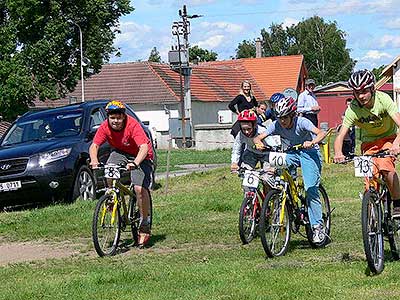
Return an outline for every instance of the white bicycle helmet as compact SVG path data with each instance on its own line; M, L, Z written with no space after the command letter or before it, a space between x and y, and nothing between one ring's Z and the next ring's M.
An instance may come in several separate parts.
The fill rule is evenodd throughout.
M296 104L296 100L289 96L284 98L283 98L277 102L275 108L274 107L275 113L277 118L283 117L290 114L294 112L296 112L297 108Z
M354 89L352 90L359 91L368 88L374 87L375 83L375 78L374 74L370 71L366 69L364 69L352 73L348 81L348 84L349 88Z

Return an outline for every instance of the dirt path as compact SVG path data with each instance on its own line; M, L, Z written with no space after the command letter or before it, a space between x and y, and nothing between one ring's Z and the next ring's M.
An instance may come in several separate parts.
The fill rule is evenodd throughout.
M80 253L77 247L70 245L47 243L26 242L22 243L18 242L8 242L8 243L0 241L0 267L9 264L23 262L42 260L54 258L61 258L70 257L76 255Z

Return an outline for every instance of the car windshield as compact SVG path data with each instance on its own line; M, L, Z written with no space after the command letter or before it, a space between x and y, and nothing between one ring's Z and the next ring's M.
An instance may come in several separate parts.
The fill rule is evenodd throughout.
M69 136L78 135L81 129L82 117L82 112L72 112L68 113L62 113L45 115L41 118L16 121L8 132L1 144L3 146L34 141L38 141Z

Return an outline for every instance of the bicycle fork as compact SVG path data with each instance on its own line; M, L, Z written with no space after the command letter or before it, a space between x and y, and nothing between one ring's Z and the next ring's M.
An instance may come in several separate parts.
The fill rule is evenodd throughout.
M116 217L118 205L118 197L116 193L114 192L112 192L113 204L111 218L111 225L114 225ZM102 211L101 224L104 225L104 222L107 211L109 209L108 204L109 203L104 203Z
M246 197L247 199L251 199L252 207L252 219L253 221L251 227L251 232L254 232L256 224L257 213L259 209L258 207L257 198L257 190L251 190L246 192Z

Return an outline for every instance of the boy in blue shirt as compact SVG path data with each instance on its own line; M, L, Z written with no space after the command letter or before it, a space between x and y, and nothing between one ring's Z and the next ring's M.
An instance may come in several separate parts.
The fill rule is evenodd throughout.
M287 97L278 101L275 107L275 113L277 120L267 127L265 132L255 137L254 142L257 148L261 149L265 147L261 141L270 135L280 135L283 147L288 147L303 144L303 149L287 153L286 160L286 164L292 168L301 167L303 176L306 193L306 199L308 208L310 223L313 229L313 243L320 243L324 241L325 237L322 216L322 208L318 188L319 188L322 164L318 144L325 138L325 132L315 127L311 121L303 117L296 116L296 101L291 97Z

